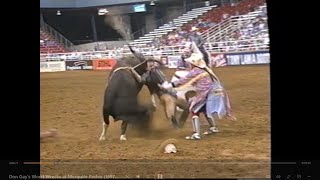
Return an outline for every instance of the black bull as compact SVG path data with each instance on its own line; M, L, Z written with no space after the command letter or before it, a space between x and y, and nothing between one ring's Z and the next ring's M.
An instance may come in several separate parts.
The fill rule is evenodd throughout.
M134 77L128 69L124 69L124 67L135 67L135 70L141 75L146 72L147 62L149 61L153 61L152 59L148 60L140 57L129 56L119 59L111 71L109 77L109 81L107 86L105 90L104 98L103 113L103 120L104 120L102 133L99 140L105 140L106 132L108 126L110 122L109 117L112 116L115 121L122 120L121 129L121 135L120 140L126 140L125 136L128 123L133 122L134 125L144 129L145 132L148 128L149 122L152 118L152 110L151 106L149 107L138 104L138 95L142 88L143 84L136 81Z
M107 87L105 91L104 99L103 114L105 122L108 123L108 116L111 115L115 120L134 121L144 119L146 118L145 114L148 112L148 108L139 105L137 96L141 89L143 85L137 82L134 78L129 70L119 69L119 68L127 66L134 66L140 63L139 61L132 61L135 58L130 58L131 60L130 64L128 63L123 63L122 61L127 59L121 59L110 72L109 82ZM143 69L145 65L143 64L138 68Z

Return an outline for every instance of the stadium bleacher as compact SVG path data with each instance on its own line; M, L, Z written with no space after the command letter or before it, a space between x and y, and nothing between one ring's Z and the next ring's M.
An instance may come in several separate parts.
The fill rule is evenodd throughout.
M66 52L63 45L59 44L54 38L44 31L40 29L40 54L55 53L62 53Z
M213 23L216 24L222 21L231 16L246 14L251 11L253 11L258 7L264 4L266 2L263 0L244 0L235 5L229 5L220 7L212 10L205 14L201 17L190 22L191 23L185 24L182 28L183 30L190 31L190 29L194 26L198 26L199 20L202 20L199 22L209 24ZM202 32L208 29L210 27L208 26L200 26L198 31Z
M192 27L198 28L199 33L202 33L206 40L205 47L210 53L233 52L237 52L261 50L269 50L269 41L267 19L265 0L243 0L237 4L219 7L214 9L195 19L186 23L179 28L159 38L157 38L152 42L145 45L134 47L146 55L179 55L183 53L186 45L191 43L188 36ZM40 30L40 39L45 42L40 42L41 59L45 60L68 59L76 57L83 59L90 59L98 57L103 57L108 58L119 55L119 51L122 55L130 53L127 46L120 48L109 50L90 52L73 52L65 53L66 51L62 45L56 42L46 33ZM222 29L217 27L224 23L226 24ZM211 36L206 37L207 33ZM218 32L219 36L216 35Z

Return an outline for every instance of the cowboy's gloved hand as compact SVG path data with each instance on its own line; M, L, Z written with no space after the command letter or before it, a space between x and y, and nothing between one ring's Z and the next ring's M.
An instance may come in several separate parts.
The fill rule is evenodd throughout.
M163 89L169 89L173 88L172 83L170 83L166 81L162 84L159 84L159 87Z

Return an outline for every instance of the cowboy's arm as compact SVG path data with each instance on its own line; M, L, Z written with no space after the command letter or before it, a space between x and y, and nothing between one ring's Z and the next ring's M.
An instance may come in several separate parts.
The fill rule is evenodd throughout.
M200 74L201 72L195 70L197 69L194 69L192 70L184 77L180 78L180 79L173 82L172 83L173 87L176 87L184 84L187 83L194 78Z
M144 77L143 75L141 76L136 72L134 68L130 68L130 70L134 77L139 83L143 83L143 85L146 81L145 75Z
M178 87L187 83L200 74L200 72L195 69L194 69L190 71L186 76L181 78L178 80L171 82L167 82L167 81L160 85L158 86L161 88L167 89L171 89L177 87Z

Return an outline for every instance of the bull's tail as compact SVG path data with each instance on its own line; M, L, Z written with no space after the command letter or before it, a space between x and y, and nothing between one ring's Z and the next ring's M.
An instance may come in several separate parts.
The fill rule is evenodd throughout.
M103 108L103 120L105 124L109 125L110 124L110 120L109 119L110 115L107 109L108 108Z

